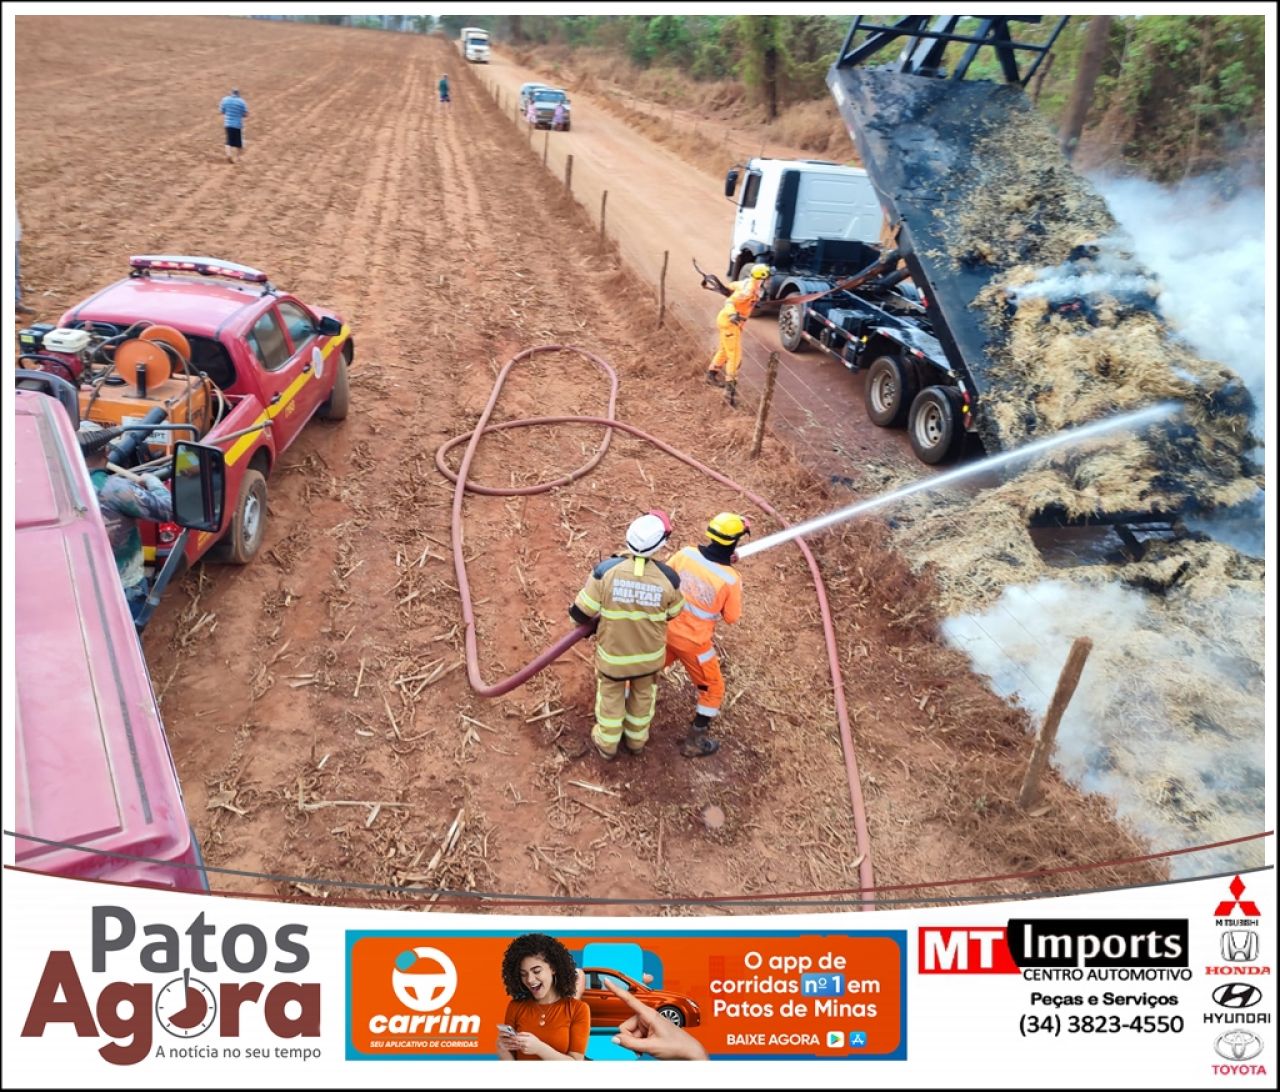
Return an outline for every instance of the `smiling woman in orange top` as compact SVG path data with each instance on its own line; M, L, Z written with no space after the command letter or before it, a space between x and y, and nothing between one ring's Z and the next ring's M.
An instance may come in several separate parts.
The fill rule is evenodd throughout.
M575 997L577 971L572 956L558 940L544 934L526 934L513 941L504 954L502 969L504 986L511 999L503 1021L512 1031L499 1030L497 1053L501 1060L584 1060L590 1032L590 1011L587 1005Z

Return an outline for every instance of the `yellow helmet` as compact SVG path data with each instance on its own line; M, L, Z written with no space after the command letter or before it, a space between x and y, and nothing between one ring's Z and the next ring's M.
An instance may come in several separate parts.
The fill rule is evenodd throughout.
M709 539L722 545L734 545L742 536L750 533L750 523L743 516L729 512L722 512L715 516L709 523L706 534Z
M751 267L750 276L757 280L767 278L770 274L770 269L768 265L761 263L757 263Z

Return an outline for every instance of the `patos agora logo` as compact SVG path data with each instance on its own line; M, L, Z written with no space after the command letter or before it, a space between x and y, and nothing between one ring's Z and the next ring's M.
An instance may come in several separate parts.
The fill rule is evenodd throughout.
M238 1057L267 1049L257 1044L267 1036L276 1039L317 1038L320 1034L320 984L297 979L311 962L303 924L283 924L271 936L256 925L238 922L222 932L200 912L183 930L166 922L140 923L128 909L118 906L94 906L91 913L88 963L70 950L50 951L33 993L21 1036L41 1038L50 1027L69 1025L80 1038L106 1037L109 1041L97 1050L104 1060L115 1065L133 1065L149 1057ZM319 1056L318 1046L272 1047L277 1056L308 1058ZM242 1034L253 1037L242 1049Z

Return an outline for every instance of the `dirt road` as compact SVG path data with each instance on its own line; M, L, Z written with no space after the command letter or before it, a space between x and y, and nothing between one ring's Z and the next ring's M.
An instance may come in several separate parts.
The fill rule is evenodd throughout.
M716 346L714 318L723 298L700 287L692 262L725 280L736 205L723 194L722 183L646 139L616 117L596 95L574 91L571 132L533 131L517 112L519 88L525 82L555 82L553 77L515 64L499 50L490 65L474 66L474 73L536 155L557 179L566 179L566 157L574 156L570 180L575 198L599 226L603 192L605 228L624 261L658 296L665 256L668 265L665 292L667 312L710 357ZM807 464L836 484L862 489L919 477L925 470L912 453L904 431L886 431L869 426L863 406L863 380L816 351L790 353L780 347L775 316L762 314L744 328L743 403L753 405L761 390L770 352L778 352L780 364L773 411L774 424ZM759 150L742 153L740 138L707 120L697 122L707 143L725 148L724 169ZM773 145L763 151L778 158L807 158L804 151Z
M172 591L144 642L191 815L220 890L334 901L354 897L333 880L397 887L396 904L487 907L478 897L431 896L439 888L638 900L613 912L729 895L849 888L866 847L855 842L816 609L801 559L788 548L745 567L747 615L722 637L730 699L722 749L706 761L675 752L693 692L680 675L662 685L653 742L644 759L606 765L587 750L594 684L587 664L573 653L504 700L477 700L464 681L459 606L448 561L450 488L432 465L442 441L470 428L488 396L496 366L524 348L545 343L578 343L614 362L623 377L618 415L703 457L763 493L792 519L831 507L836 497L781 441L754 464L743 455L751 423L700 381L705 346L674 327L655 333L653 303L624 261L678 228L694 204L664 153L615 132L609 181L646 179L648 191L609 199L623 258L600 248L597 232L443 39L219 17L19 17L15 144L28 299L46 320L122 273L130 252L209 253L267 269L273 280L344 314L354 330L353 411L342 425L312 424L272 475L267 542L254 564L199 567ZM935 639L928 584L885 550L874 524L833 534L816 545L836 615L876 867L884 885L1105 862L1142 851L1102 803L1052 780L1043 811L1024 817L1011 806L1029 749L1025 723ZM524 663L567 625L566 607L594 561L610 554L631 516L654 504L672 511L682 543L696 541L709 514L740 502L708 481L619 435L599 470L572 486L518 500L468 498L464 530L485 674L494 680ZM581 463L599 435L562 427L494 436L481 446L473 477L486 484L530 483L554 478ZM607 396L599 373L567 354L537 358L512 377L499 417L600 412ZM952 894L1059 888L1154 878L1149 866L949 889ZM223 161L217 101L235 83L250 105L243 163ZM443 69L455 76L455 102L447 112L435 102L434 83ZM654 211L674 207L676 227L655 232ZM595 137L588 110L571 135ZM708 827L702 809L715 804L725 815Z

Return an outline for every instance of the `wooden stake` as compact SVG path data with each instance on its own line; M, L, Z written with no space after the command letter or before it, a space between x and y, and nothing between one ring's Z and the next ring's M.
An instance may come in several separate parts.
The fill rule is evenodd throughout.
M601 210L600 240L602 245L606 242L606 232L605 228L606 222L606 210L608 190L602 191Z
M1053 749L1060 721L1078 685L1085 663L1092 648L1092 639L1080 636L1074 642L1060 677L1023 781L1018 801L1019 808L1025 810L1034 804L1039 796L1039 782Z
M665 295L665 280L667 272L669 259L669 251L664 251L664 256L660 279L660 304L658 322L658 327L662 328L664 324L666 300Z
M572 193L572 178L574 157L571 153L566 157L565 180L565 185L570 194Z
M548 156L550 129L547 129L544 134L543 165L546 167Z
M764 390L758 410L750 457L757 458L760 454L766 422L769 411L778 369L778 356L776 351L770 353L767 366L767 372Z

